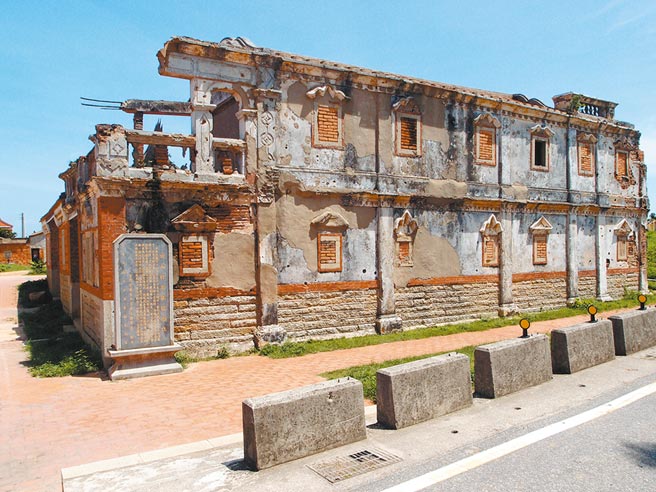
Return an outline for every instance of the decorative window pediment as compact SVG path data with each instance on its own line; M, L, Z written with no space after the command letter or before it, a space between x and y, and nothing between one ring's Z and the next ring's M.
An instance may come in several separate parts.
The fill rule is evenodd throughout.
M394 233L396 241L397 258L399 266L413 266L413 253L415 236L418 229L418 222L411 216L410 212L406 210L401 217L395 221Z
M171 220L171 224L174 229L178 231L213 232L217 229L217 221L212 217L208 216L203 208L199 205L195 204Z
M637 149L636 145L627 137L622 137L614 142L614 146L616 150L632 151Z
M627 237L633 233L633 229L630 225L626 219L622 219L615 227L614 229L614 233L618 236L625 236Z
M486 235L497 235L503 232L502 230L501 223L497 219L493 213L486 222L485 221L480 230L481 234Z
M345 218L339 214L331 211L328 211L323 213L312 219L311 224L313 226L322 229L330 229L343 230L347 229L349 225Z
M408 97L404 97L397 100L392 104L392 108L396 111L409 114L413 114L420 115L421 112L414 98L410 96Z
M529 227L530 231L534 234L548 234L553 228L550 222L543 216L542 216L537 220Z
M324 86L319 86L307 91L306 94L307 97L313 100L318 97L322 97L327 94L329 98L338 101L342 101L348 98L344 92L335 88L330 85L322 85Z
M500 128L501 124L499 120L495 117L488 113L482 113L474 119L474 124L478 126L484 126L492 128Z
M550 128L538 124L530 128L529 133L530 131L531 135L545 138L550 139L553 135L554 137L554 133Z

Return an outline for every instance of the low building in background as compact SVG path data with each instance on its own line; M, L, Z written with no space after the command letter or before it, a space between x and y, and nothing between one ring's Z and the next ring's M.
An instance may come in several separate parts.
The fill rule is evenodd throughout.
M213 43L176 36L158 52L160 74L189 80L190 93L179 97L184 102L127 100L119 108L134 115L134 128L105 124L96 126L91 152L75 161L61 174L66 191L42 219L47 242L49 284L84 336L98 346L109 364L108 349L116 344L114 243L123 233L164 234L172 244L174 339L188 351L200 356L214 355L219 348L244 349L265 342L360 335L561 306L580 298L619 299L627 290L646 291L646 170L637 132L631 124L614 119L615 103L574 93L556 95L553 107L520 94L511 95L454 86L260 48L242 37ZM143 130L143 115L176 115L189 118L192 132L188 135ZM189 164L172 164L167 148L181 147L190 153Z

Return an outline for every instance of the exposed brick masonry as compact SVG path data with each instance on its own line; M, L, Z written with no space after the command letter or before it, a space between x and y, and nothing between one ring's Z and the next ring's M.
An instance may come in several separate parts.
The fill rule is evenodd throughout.
M323 105L318 105L317 117L319 140L323 142L338 142L339 137L338 116L338 109L335 107Z

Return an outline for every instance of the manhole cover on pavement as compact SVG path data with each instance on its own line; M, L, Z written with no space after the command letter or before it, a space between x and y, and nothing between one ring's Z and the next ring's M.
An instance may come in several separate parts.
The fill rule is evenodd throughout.
M343 456L338 456L325 461L306 466L333 484L334 483L386 466L390 464L400 462L402 459L390 453L374 448L359 451Z

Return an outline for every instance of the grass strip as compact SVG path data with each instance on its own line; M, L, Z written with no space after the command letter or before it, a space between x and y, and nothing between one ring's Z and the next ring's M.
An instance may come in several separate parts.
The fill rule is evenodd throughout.
M47 285L44 280L24 282L19 288L19 306L33 308L28 311L19 311L19 316L26 338L25 349L28 353L29 358L28 369L31 375L38 377L58 377L84 374L100 370L102 366L100 354L87 345L77 332L65 333L63 327L67 325L72 325L72 321L65 313L60 302L51 300L47 296L41 299L42 304L38 305L36 301L30 301L29 293L47 291Z
M458 323L379 335L378 334L347 338L341 338L325 340L312 340L301 342L287 342L279 345L273 344L266 345L259 350L259 354L275 359L302 356L307 354L354 348L393 342L428 338L438 336L443 336L460 333L482 331L517 324L522 317L526 317L532 322L550 320L570 317L586 313L587 306L594 304L600 313L611 310L639 306L636 292L628 292L623 299L605 302L589 299L579 300L574 306L517 315L512 317L485 319L462 323ZM653 303L656 297L649 294L647 303Z
M30 266L28 265L24 265L9 263L10 264L4 263L0 265L0 273L9 272L23 271L30 270Z

